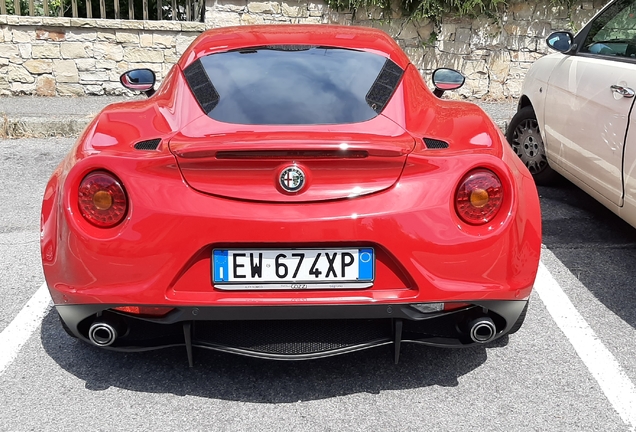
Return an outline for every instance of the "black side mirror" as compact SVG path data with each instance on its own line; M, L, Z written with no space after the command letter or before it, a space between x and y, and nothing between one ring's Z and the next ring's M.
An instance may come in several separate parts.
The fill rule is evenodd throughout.
M432 81L435 87L434 96L441 97L445 91L458 89L458 88L462 87L465 81L465 77L459 72L453 69L443 68L438 68L433 72Z
M156 80L155 72L149 69L135 69L126 72L120 76L120 81L123 86L131 90L144 92L149 97L155 93L154 87Z
M574 37L572 33L565 31L561 31L559 32L555 32L549 35L546 39L546 43L548 47L560 52L565 53L569 53L573 51L577 48L577 45L573 43Z

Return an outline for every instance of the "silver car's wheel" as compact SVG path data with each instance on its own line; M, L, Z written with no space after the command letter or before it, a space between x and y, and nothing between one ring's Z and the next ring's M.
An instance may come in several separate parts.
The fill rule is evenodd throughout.
M511 121L506 134L506 138L513 149L528 169L537 183L544 184L551 182L555 178L556 174L550 167L547 160L544 146L539 127L535 114L531 106L527 106L518 111Z

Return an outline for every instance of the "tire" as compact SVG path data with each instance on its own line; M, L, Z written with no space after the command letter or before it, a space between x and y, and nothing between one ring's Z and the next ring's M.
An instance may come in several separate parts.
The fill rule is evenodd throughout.
M558 174L549 166L537 119L532 106L526 106L518 111L511 120L506 133L506 139L514 151L529 170L536 184L541 185L548 185L553 183L558 178Z
M530 301L528 301L525 306L517 320L508 333L509 335L512 334L516 333L521 327L525 319L527 313L529 302Z

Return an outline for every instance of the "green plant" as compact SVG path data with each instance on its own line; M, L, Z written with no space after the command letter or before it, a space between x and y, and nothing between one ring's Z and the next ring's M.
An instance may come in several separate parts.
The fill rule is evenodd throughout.
M505 4L505 0L398 0L397 3L392 3L391 0L326 0L329 6L336 10L351 10L356 11L363 8L379 8L386 12L391 11L394 4L401 8L401 12L408 17L415 19L427 19L433 22L437 26L441 23L441 17L445 14L452 14L458 16L474 16L488 12L492 13L497 10L499 5ZM386 16L391 16L391 13L387 13Z

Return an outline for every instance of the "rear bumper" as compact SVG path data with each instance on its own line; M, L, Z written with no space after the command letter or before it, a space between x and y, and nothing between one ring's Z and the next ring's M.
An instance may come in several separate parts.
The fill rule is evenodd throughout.
M117 351L143 351L174 346L186 346L191 361L191 347L198 347L255 357L283 360L300 360L326 357L388 344L395 344L397 361L401 342L412 342L439 347L466 347L479 344L470 338L470 324L478 319L490 319L496 329L491 341L510 333L527 305L527 300L514 301L476 301L470 306L451 311L423 313L414 308L412 304L315 306L260 306L178 307L163 318L141 318L111 310L115 305L57 305L57 310L71 333L90 344L89 332L94 323L105 323L117 329L117 336L111 344L102 347Z

